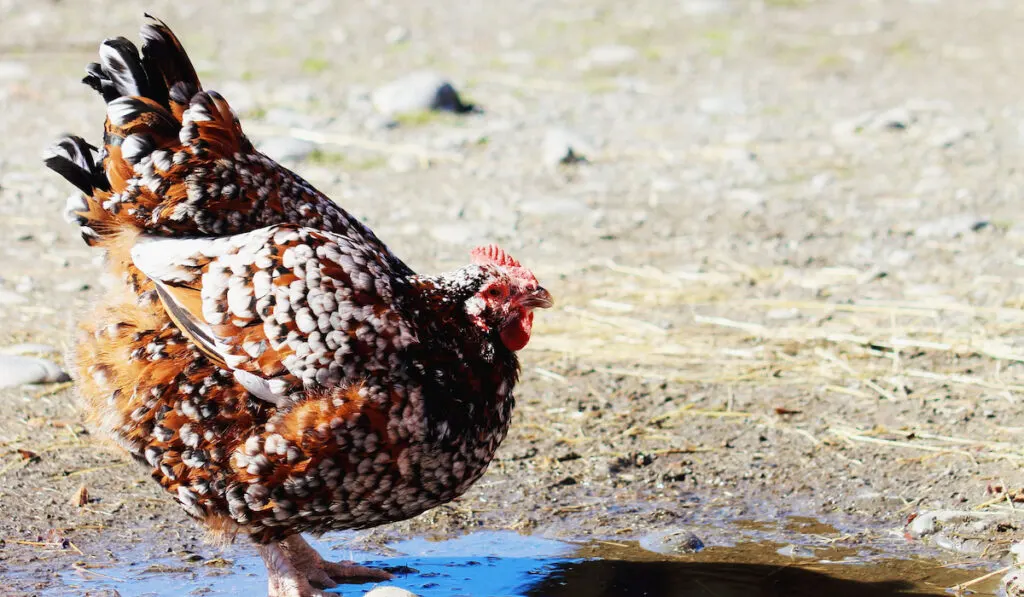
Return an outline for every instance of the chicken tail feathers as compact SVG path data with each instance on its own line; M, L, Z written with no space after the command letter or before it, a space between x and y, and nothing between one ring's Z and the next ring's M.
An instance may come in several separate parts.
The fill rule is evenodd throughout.
M107 106L103 148L97 149L75 135L61 138L43 159L48 167L67 179L85 195L68 200L67 218L82 227L83 235L91 246L99 239L127 229L159 235L174 233L208 234L218 231L203 229L201 212L205 210L245 210L249 202L238 194L240 186L214 167L217 160L253 152L229 103L213 91L203 91L194 68L180 41L163 22L146 14L149 21L141 27L142 50L122 36L104 40L99 47L99 61L88 65L83 82L101 94ZM207 192L216 180L223 182L215 195Z

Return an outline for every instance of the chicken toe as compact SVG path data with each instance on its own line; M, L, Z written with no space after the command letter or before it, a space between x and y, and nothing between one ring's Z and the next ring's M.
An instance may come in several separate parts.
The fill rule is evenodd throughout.
M295 534L281 542L281 547L298 572L304 575L311 585L322 588L332 588L340 582L362 581L382 581L392 579L393 575L383 570L359 565L349 561L337 562L327 561L299 535Z
M288 554L279 542L256 546L265 563L268 573L268 597L329 597L326 593L312 586L306 575L300 572L292 562Z

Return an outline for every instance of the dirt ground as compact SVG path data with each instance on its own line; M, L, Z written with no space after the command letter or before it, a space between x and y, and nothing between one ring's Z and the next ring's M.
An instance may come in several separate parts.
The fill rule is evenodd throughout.
M321 146L293 168L366 222L417 270L457 268L477 242L497 241L530 267L559 300L557 309L539 314L524 363L515 423L490 472L463 499L406 523L367 534L369 538L499 527L566 537L636 538L661 530L806 516L831 523L850 541L893 540L911 514L930 509L980 509L1007 519L978 540L992 559L1024 526L1011 510L1024 459L1024 268L1024 64L1020 59L1024 4L998 0L677 0L418 3L408 0L331 3L230 2L214 4L180 0L146 4L181 35L207 87L223 92L255 139L287 139L289 127L326 133L336 142ZM103 103L78 80L104 36L136 36L143 12L134 2L0 2L0 300L0 347L32 341L65 349L76 317L103 295L99 263L60 214L71 187L41 166L40 150L65 130L99 140ZM32 577L45 588L58 570L105 561L132 544L159 553L200 548L200 533L138 467L81 426L70 386L0 389L0 572L13 587ZM423 67L441 72L483 110L476 115L407 117L385 128L367 99L373 88ZM545 138L563 128L579 138L588 163L555 167L544 162ZM83 508L70 503L83 484L92 501Z

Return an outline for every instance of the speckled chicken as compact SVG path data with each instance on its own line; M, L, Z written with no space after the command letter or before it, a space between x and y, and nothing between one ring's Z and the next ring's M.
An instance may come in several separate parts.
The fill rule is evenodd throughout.
M86 243L105 251L107 267L122 281L82 323L74 360L84 410L96 425L151 470L154 478L194 517L221 536L249 535L268 566L271 596L308 597L346 577L388 578L384 571L322 560L299 533L364 528L410 518L460 495L483 474L508 429L518 371L517 353L530 339L534 309L549 307L553 300L531 272L495 245L473 249L470 266L437 276L416 275L367 228L295 174L254 150L225 99L203 89L179 41L163 23L151 18L142 29L142 53L126 38L107 39L100 47L100 62L88 66L84 82L101 93L108 107L103 146L99 149L72 135L58 141L45 163L81 190L68 200L66 216L80 227Z

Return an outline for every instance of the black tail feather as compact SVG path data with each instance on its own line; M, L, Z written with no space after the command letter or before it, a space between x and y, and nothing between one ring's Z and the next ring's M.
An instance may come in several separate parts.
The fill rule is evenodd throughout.
M147 23L141 28L142 46L142 62L152 86L150 98L167 107L172 90L179 84L184 84L191 95L202 89L201 85L192 63L180 42L164 22L146 13L146 15L152 22Z
M187 105L191 95L200 90L201 86L193 66L180 42L163 22L147 14L152 21L144 25L141 30L143 41L141 56L137 47L125 37L107 39L100 45L100 62L88 64L83 82L99 92L107 103L122 97L142 97L147 98L166 108L170 108L169 100L173 100L172 91L180 85L179 95L186 93L190 96L182 103Z
M44 159L45 165L62 176L87 195L92 195L96 189L106 191L110 189L108 181L101 165L100 154L98 149L77 136L69 135L62 138L49 150L49 155Z

